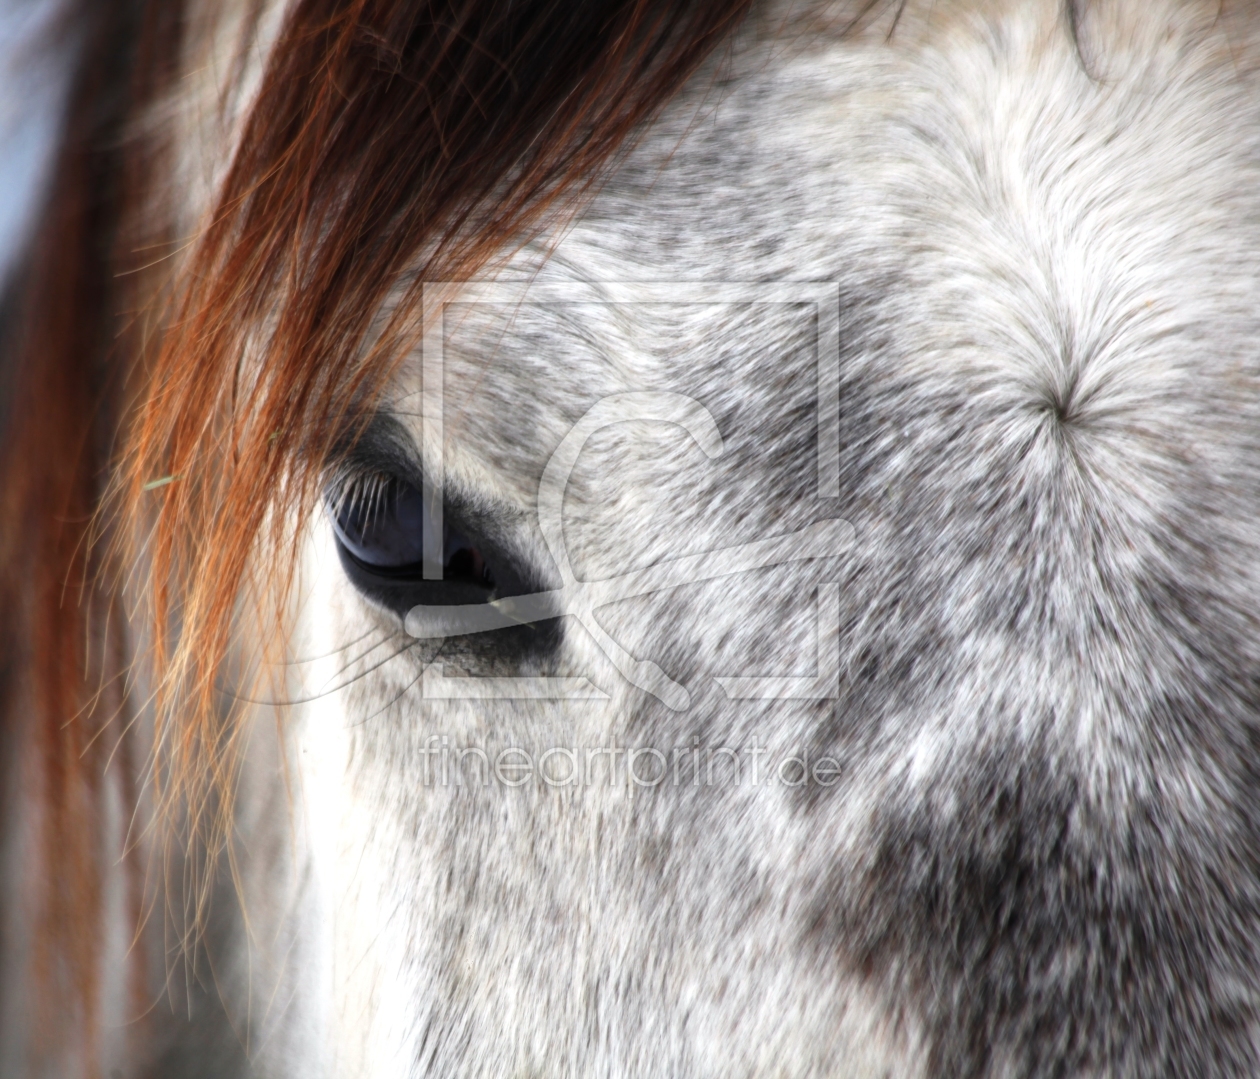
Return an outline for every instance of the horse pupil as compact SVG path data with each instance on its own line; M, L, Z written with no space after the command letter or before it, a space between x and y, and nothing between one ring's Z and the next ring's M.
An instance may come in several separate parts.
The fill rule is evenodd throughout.
M444 531L445 546L444 571L444 579L464 581L490 587L494 587L494 579L481 553L459 534L446 527Z

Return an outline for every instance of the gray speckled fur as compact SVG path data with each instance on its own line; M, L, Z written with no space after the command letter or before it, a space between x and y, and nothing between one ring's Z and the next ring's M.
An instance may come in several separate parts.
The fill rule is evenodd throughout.
M583 454L566 502L567 539L580 575L593 578L842 516L858 531L852 551L624 602L601 612L603 626L690 689L693 708L675 713L623 683L576 627L545 655L522 658L498 639L445 646L444 662L479 673L586 673L612 697L608 704L424 702L415 681L435 652L358 596L340 572L325 523L312 522L296 648L296 688L316 693L355 674L348 687L294 710L290 750L298 778L295 891L253 897L260 921L286 921L287 1004L253 1011L286 1033L254 1050L261 1074L310 1076L1234 1076L1260 1073L1260 625L1260 96L1248 17L1205 6L1120 1L1084 12L1076 45L1059 3L909 4L890 40L888 21L842 40L830 9L761 13L722 72L699 75L571 227L517 255L501 274L555 280L836 280L842 298L840 499L815 499L814 324L808 308L466 308L448 323L446 437L450 489L541 582L555 578L533 511L539 474L567 428L603 395L634 389L673 389L705 403L727 442L712 463L678 430L633 424L600 433ZM748 745L834 756L843 769L836 786L442 787L425 782L421 751L432 736L477 746ZM836 702L725 702L712 675L811 672L814 588L841 581L841 690ZM391 408L418 440L417 364L401 376Z

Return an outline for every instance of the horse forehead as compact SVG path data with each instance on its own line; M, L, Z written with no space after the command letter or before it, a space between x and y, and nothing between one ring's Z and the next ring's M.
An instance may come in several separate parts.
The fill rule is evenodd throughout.
M1185 5L1148 7L1144 33L1101 25L1074 46L1057 5L968 5L942 29L902 44L851 38L758 61L747 59L712 107L686 95L662 118L575 225L542 246L554 253L553 273L581 280L833 280L846 287L849 304L917 326L968 325L971 343L1009 351L1013 324L1021 324L1030 349L1049 333L1098 334L1150 305L1179 310L1196 320L1222 312L1221 279L1254 271L1257 134L1255 85L1220 41L1202 34ZM580 330L574 320L516 324L557 356ZM650 333L650 308L622 312L626 339ZM621 349L606 362L651 364L650 349ZM507 365L499 378L530 377ZM1214 287L1187 287L1187 281L1215 281ZM582 315L598 331L600 315Z
M1198 248L1244 249L1251 237L1237 228L1256 207L1255 174L1260 127L1246 37L1227 40L1196 18L1197 4L1106 5L1131 16L1070 34L1059 3L909 5L892 41L868 35L763 45L735 62L738 72L720 91L700 79L649 133L644 143L554 249L577 277L877 280L882 270L917 268L937 277L1048 275L1081 280L1083 268L1118 278L1141 265L1170 266L1190 253L1174 241L1193 236ZM948 21L925 16L939 7L951 12Z
M828 281L837 284L848 340L903 378L944 378L1036 402L1076 387L1141 377L1153 385L1245 346L1256 331L1250 302L1257 263L1258 135L1248 27L1214 28L1200 4L1115 5L1071 32L1059 3L967 3L905 7L895 34L830 34L738 45L728 81L717 91L703 73L654 125L576 221L512 258L501 276L591 285L619 281ZM720 335L717 320L648 304L615 307L588 304L518 306L510 316L465 308L460 327L468 347L448 350L453 428L495 415L498 426L478 430L478 441L553 446L584 404L606 393L659 386L668 368L673 388L703 396L761 393L756 384L731 382L732 370L773 360L782 378L807 369L806 353L780 346L793 335L791 315L765 316L757 332ZM420 382L415 365L403 381Z

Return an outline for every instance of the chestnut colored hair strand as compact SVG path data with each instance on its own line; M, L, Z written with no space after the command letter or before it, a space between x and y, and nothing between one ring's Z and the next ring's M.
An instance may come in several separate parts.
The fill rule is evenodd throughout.
M354 432L417 333L418 281L465 279L589 190L636 132L733 29L751 0L292 0L213 212L193 241L172 235L167 155L173 135L151 120L176 85L188 0L79 0L69 21L83 37L63 144L8 342L0 523L0 601L6 614L0 664L8 832L36 799L39 932L32 977L72 1030L95 1029L103 864L99 818L107 723L120 730L139 705L126 701L120 596L127 575L143 567L139 588L151 654L139 657L153 691L158 806L178 806L192 838L218 851L232 794L236 716L223 705L222 671L233 647L242 596L261 581L280 611L296 546L289 523L311 508L330 459ZM382 333L369 332L388 294L403 295Z

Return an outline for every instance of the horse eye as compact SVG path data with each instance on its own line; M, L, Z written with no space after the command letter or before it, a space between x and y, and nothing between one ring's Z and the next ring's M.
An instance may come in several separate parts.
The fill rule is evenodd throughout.
M422 561L425 516L420 492L410 484L391 478L374 484L358 483L345 491L332 515L333 525L338 539L347 551L366 566L387 569L396 569L418 564Z
M389 578L414 581L421 578L425 534L429 524L420 491L412 484L396 476L373 476L354 481L345 487L338 497L328 497L329 512L339 545L362 569ZM443 552L443 580L478 586L487 590L495 588L495 578L481 551L462 534L444 521L442 542Z

